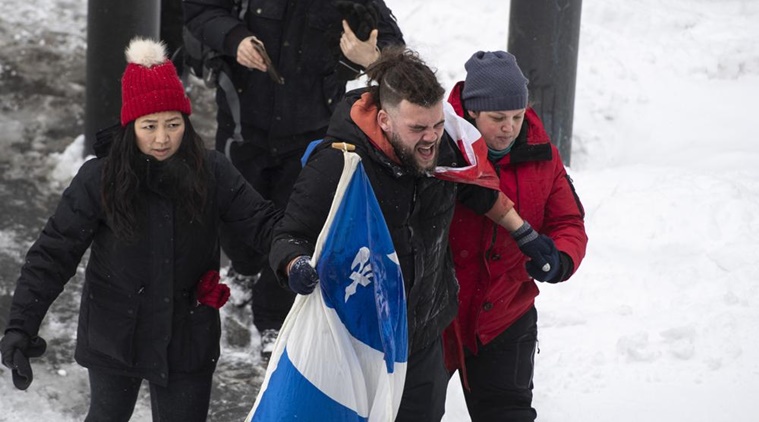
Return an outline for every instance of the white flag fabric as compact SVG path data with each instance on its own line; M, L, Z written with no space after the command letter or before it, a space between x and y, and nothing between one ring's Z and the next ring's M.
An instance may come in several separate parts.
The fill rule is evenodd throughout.
M277 421L393 421L399 409L407 367L408 343L405 293L401 271L392 241L377 200L357 154L344 151L345 165L329 215L319 236L312 262L321 278L316 290L310 295L298 295L281 329L258 397L246 420L258 422Z
M495 190L500 190L500 181L492 165L487 160L487 145L477 128L458 115L450 103L444 101L445 130L456 143L466 162L458 167L437 166L434 171L435 178L461 183L474 184Z

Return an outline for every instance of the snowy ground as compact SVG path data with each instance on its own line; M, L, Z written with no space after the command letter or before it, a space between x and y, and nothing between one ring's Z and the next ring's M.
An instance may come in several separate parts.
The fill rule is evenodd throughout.
M545 287L538 301L541 352L536 358L535 403L541 421L754 421L759 413L759 402L752 398L759 390L759 137L754 129L759 85L759 1L753 0L584 1L577 86L571 175L588 214L589 252L576 277L562 285ZM0 22L0 147L13 153L0 155L2 213L0 228L0 309L5 309L24 252L55 202L47 192L59 192L63 175L77 163L62 151L82 132L86 0L4 0ZM506 48L509 2L471 0L464 9L460 1L386 0L396 15L409 43L436 67L446 87L464 76L463 63L475 50ZM13 390L9 374L0 368L0 420L80 420L86 408L86 372L70 362L77 287L73 282L71 297L53 311L44 330L54 341L47 356L35 364L35 382L27 393ZM254 333L247 344L225 342L226 361L218 374L220 383L210 421L240 420L226 388L238 393L240 384L260 382L260 375L244 366L258 339ZM468 421L458 382L451 383L446 421ZM149 420L149 411L142 401L134 420Z

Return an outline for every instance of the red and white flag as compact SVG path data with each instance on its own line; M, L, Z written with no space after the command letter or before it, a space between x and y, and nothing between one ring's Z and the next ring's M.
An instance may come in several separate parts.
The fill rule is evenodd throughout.
M440 179L460 183L475 184L495 190L499 190L499 179L493 167L487 159L488 150L485 142L477 129L463 118L456 114L452 105L444 101L445 131L455 140L466 161L465 166L451 167L437 166L434 171L434 176Z

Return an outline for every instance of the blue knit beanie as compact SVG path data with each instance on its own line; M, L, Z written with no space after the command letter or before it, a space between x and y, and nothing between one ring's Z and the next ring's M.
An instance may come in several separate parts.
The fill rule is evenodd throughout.
M473 111L488 111L515 110L527 108L528 92L527 88L528 80L523 74L516 62L516 58L510 53L503 51L486 52L478 51L466 62L465 67L467 73L461 97L465 109Z

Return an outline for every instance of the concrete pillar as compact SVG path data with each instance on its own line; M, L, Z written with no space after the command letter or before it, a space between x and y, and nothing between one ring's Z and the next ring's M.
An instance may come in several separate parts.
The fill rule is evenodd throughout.
M552 141L558 148L566 165L570 164L574 103L582 0L511 0L509 28L508 51L514 54L522 71L529 80L530 102L534 103L534 108L541 118Z

